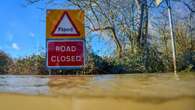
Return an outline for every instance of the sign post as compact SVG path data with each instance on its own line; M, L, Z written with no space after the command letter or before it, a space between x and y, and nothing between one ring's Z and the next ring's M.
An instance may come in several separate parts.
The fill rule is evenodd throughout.
M47 64L46 64L49 69L75 69L83 67L85 63L85 44L84 39L85 35L84 24L84 12L81 10L47 10L46 23L46 30L47 50Z

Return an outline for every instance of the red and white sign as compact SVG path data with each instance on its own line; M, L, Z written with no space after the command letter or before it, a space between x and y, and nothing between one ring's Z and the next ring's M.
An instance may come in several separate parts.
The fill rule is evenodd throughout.
M52 32L52 35L55 36L79 36L80 34L74 23L68 13L65 11L61 17L57 24Z
M51 40L47 41L47 66L50 67L58 68L65 67L80 67L84 65L84 42L81 40Z

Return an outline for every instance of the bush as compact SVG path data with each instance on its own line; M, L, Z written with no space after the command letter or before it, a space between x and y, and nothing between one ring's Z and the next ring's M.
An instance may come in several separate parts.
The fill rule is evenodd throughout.
M121 73L125 72L126 74L126 72L131 73L141 73L145 71L145 69L142 55L138 53L132 54L127 54L121 58L119 59L115 58L114 60L113 58L113 72Z
M192 71L193 68L195 64L194 60L192 58L193 54L192 56L193 52L192 54L190 50L185 50L187 51L178 54L177 57L177 70L181 71L185 70L183 71L189 71L187 72Z
M12 74L33 74L35 75L48 74L45 64L46 59L45 58L43 55L31 55L33 56L29 56L21 59L17 59L10 65L9 66L9 73Z
M4 52L0 50L0 74L4 74L8 73L8 64L9 66L12 62L12 59L8 56L10 55L8 55Z
M169 62L169 58L165 58L163 55L163 53L159 52L156 47L150 47L147 49L147 53L145 59L146 57L145 62L146 72L151 72L149 73L158 72L166 72L168 70L169 66L167 66Z

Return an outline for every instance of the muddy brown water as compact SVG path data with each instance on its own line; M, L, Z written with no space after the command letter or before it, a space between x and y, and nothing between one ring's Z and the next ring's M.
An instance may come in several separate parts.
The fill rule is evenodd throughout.
M195 73L179 73L177 77L172 73L160 73L150 74L145 73L141 74L133 74L111 75L94 75L72 76L40 76L4 75L0 76L0 110L195 110Z

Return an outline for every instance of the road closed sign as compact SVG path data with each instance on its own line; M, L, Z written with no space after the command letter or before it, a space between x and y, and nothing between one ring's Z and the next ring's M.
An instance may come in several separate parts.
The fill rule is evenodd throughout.
M50 68L58 68L67 67L65 68L71 67L69 68L76 67L82 67L84 64L84 53L85 47L84 49L84 44L83 40L48 40L47 43L47 66Z
M47 10L46 23L46 34L47 38L51 39L54 38L76 38L83 39L85 35L84 26L84 11L80 10Z
M85 48L84 39L85 35L84 24L84 11L80 10L47 10L46 23L46 31L47 51L47 67L50 69L74 69L78 67L79 68L83 67L85 63Z

